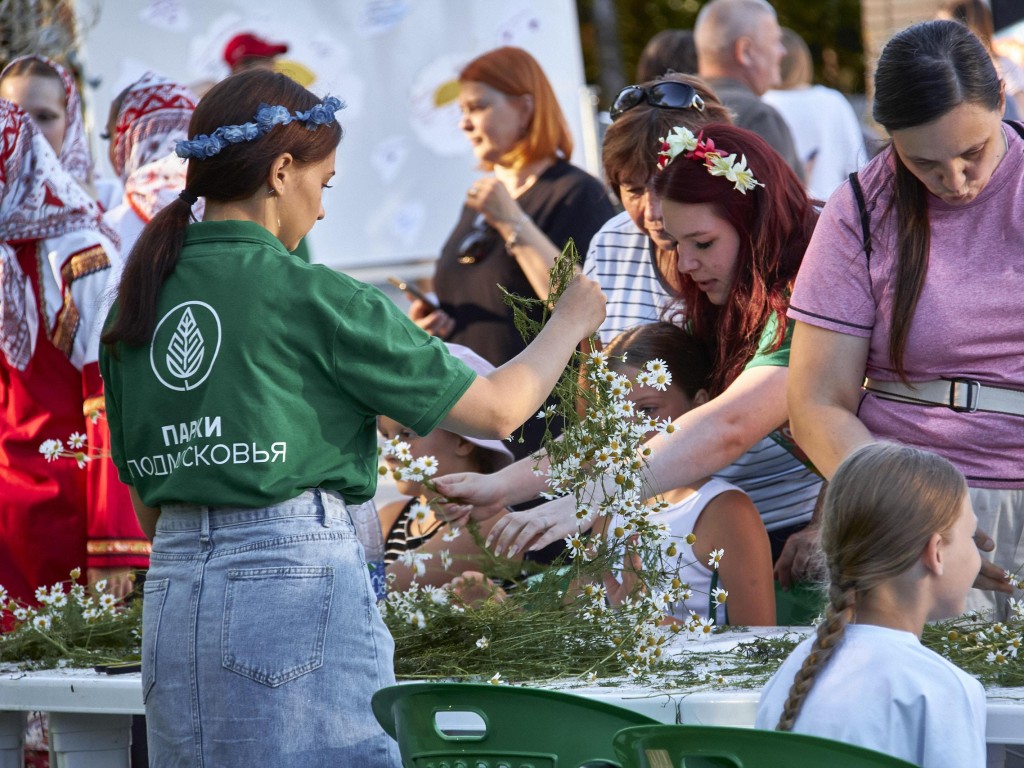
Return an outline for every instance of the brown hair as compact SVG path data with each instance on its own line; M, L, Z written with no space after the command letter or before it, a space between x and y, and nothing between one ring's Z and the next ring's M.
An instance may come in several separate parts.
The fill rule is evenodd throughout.
M703 389L708 387L711 375L712 365L711 357L692 335L677 325L663 321L636 326L620 333L603 350L609 357L609 368L619 372L625 365L641 369L651 360L662 359L672 376L672 386L678 388L691 400Z
M265 184L273 161L283 153L290 153L299 165L315 163L324 159L337 147L342 135L341 125L334 120L311 131L299 120L286 125L278 125L259 138L230 145L211 158L189 160L186 179L186 193L220 202L249 198ZM154 216L144 229L128 256L118 291L116 319L102 336L102 342L110 348L120 342L133 345L148 344L155 326L157 305L162 285L178 263L192 206L178 197ZM211 134L222 125L241 125L252 121L261 105L282 105L290 111L309 110L322 100L285 75L263 70L252 70L228 77L212 88L199 103L190 121L188 138Z
M655 34L648 42L641 53L637 65L637 80L641 82L658 78L669 73L681 73L692 74L697 72L697 57L693 31L688 29L665 29Z
M781 31L781 41L786 53L780 63L781 89L792 89L811 84L813 79L813 64L810 50L803 38L794 30L784 27Z
M909 570L918 560L931 535L938 533L944 536L956 524L968 489L963 476L949 461L931 452L892 443L873 443L858 448L841 463L826 491L819 536L830 576L829 599L824 620L819 626L811 650L795 677L776 729L791 730L819 671L824 668L855 615L858 597L881 583Z
M657 166L662 137L667 136L673 127L683 125L697 134L703 126L712 123L732 123L731 113L720 101L710 86L698 76L673 73L660 78L642 83L642 87L649 87L659 82L681 82L694 88L704 101L705 106L703 112L692 108L672 109L653 107L643 102L623 113L606 129L602 149L602 160L605 175L612 190L619 196L619 189L625 179L649 179Z
M65 90L63 80L58 72L37 57L31 56L25 56L14 60L3 73L0 81L18 77L25 77L32 76L47 77L55 80L60 84L62 96Z
M559 154L568 161L572 153L573 143L565 118L549 81L537 61L523 49L507 46L490 51L478 57L465 66L458 76L459 82L480 82L508 96L532 96L533 112L525 135L501 160L500 165L514 168Z

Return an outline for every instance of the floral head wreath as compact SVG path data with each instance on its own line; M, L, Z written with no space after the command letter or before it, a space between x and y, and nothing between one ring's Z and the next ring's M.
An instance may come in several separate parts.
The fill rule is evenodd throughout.
M294 121L303 122L308 130L315 130L318 126L333 122L336 111L345 107L344 102L334 96L330 96L308 110L291 113L286 107L279 105L273 106L261 105L252 121L239 125L220 126L209 135L200 135L191 140L179 141L174 149L178 157L189 159L206 159L217 154L229 145L254 140L266 134L276 125L285 125Z
M662 148L659 154L658 168L663 169L682 153L683 158L701 160L712 176L721 176L734 183L734 188L744 194L748 190L765 185L755 179L751 170L747 168L745 155L741 155L739 160L735 154L724 154L722 150L716 148L712 139L703 139L703 132L697 137L688 128L676 125L667 137L661 138Z

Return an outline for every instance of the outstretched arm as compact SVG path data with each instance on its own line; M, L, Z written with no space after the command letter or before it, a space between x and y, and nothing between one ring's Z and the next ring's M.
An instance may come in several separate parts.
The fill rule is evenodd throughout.
M765 366L744 371L726 391L705 405L687 412L674 422L675 432L653 438L647 445L651 449L643 492L646 497L655 496L675 488L696 483L732 463L773 430L787 421L786 386L788 369L780 366ZM511 513L497 522L488 542L499 552L539 549L578 530L575 499L569 495L527 511ZM597 504L618 490L611 478L600 476L591 482L583 492L583 498Z
M578 275L561 296L550 318L536 338L520 354L485 377L479 376L440 424L441 428L467 436L502 439L536 414L552 390L580 341L594 332L605 317L605 298L596 282Z

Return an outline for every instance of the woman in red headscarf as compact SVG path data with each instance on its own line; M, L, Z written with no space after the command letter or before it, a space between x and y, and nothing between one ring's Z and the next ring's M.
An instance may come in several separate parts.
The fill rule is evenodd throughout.
M15 58L0 73L0 97L18 104L29 116L58 156L61 166L105 209L112 207L120 196L120 185L111 179L96 179L85 128L80 95L75 80L65 67L45 56L33 54Z
M117 277L116 235L102 223L97 205L61 166L52 148L25 111L12 102L0 99L0 394L0 566L0 582L15 599L31 599L36 587L65 580L73 568L87 569L90 580L108 578L115 593L129 590L128 572L147 563L148 545L139 529L125 489L118 482L109 459L87 461L81 470L72 459L50 460L39 448L46 440L61 440L66 449L89 445L93 451L105 449L108 441L97 360L104 299Z
M187 87L148 71L118 95L112 103L107 126L110 163L125 186L121 203L105 214L104 219L120 236L122 253L127 254L146 224L185 187L187 163L173 152L176 142L187 139L188 125L196 104L196 97ZM197 219L202 219L202 200L192 209Z

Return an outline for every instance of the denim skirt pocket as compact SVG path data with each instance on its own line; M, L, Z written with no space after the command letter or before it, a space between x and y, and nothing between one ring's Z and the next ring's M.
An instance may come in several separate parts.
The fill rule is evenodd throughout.
M268 687L277 687L322 666L334 585L334 568L329 566L290 566L228 570L224 601L222 640L222 664L224 668Z
M169 579L154 579L145 581L143 588L142 667L143 701L145 703L156 680L157 650L159 630L169 583Z

